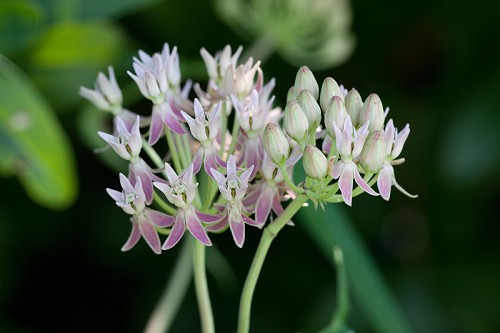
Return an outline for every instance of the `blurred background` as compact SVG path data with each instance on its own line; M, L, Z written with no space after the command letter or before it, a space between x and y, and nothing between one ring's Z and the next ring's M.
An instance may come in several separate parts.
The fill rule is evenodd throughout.
M178 46L183 77L205 84L207 79L199 51L204 46L211 54L229 44L266 59L262 66L266 81L273 77L278 81L274 93L282 107L299 65L306 64L313 68L318 82L330 75L348 88L355 87L364 98L373 92L378 93L398 128L411 123L411 134L402 153L407 162L395 170L399 184L419 198L409 199L394 189L390 202L364 195L354 199L352 208L338 205L320 215L327 220L343 219L364 246L412 332L500 333L500 252L498 211L500 176L500 64L498 2L442 1L290 1L267 1L79 0L0 0L0 176L0 302L0 332L141 332L171 272L178 248L156 257L142 241L129 253L119 252L131 229L126 216L105 193L105 187L118 188L117 166L106 155L93 152L104 145L95 133L106 120L77 94L80 86L92 87L98 72L112 64L125 94L125 105L140 113L139 93L126 73L138 48L150 53L160 51L164 42ZM296 219L296 228L286 228L273 244L255 295L252 316L252 332L316 332L328 323L335 305L335 268L305 224L315 223L311 208ZM244 250L236 248L227 234L212 237L232 269L220 279L208 275L218 332L234 332L240 291L260 233L249 227ZM194 292L191 287L171 332L199 332L199 322ZM383 332L367 315L359 291L353 297L348 323L357 332ZM43 125L30 129L33 118ZM209 261L219 258L209 253Z

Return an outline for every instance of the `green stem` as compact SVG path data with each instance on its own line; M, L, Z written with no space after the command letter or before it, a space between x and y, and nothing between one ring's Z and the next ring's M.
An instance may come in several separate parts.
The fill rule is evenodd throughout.
M162 199L156 192L157 191L153 191L153 200L167 213L173 215L175 214L177 210Z
M195 239L194 244L193 262L194 266L194 280L200 316L202 331L204 333L215 333L214 321L207 282L205 267L205 246Z
M172 158L172 162L174 166L174 168L177 174L179 174L183 171L182 167L177 149L176 149L174 140L171 129L166 128L164 132L165 132L170 154Z
M164 162L160 156L157 153L147 142L143 137L142 142L142 148L147 154L157 168L159 168L163 169L164 167Z
M233 126L231 134L231 142L230 147L228 153L228 155L232 154L232 153L235 149L238 139L239 130L240 128L238 119L235 114L233 125Z
M187 238L184 242L180 253L178 257L165 289L162 295L148 321L144 333L162 333L167 332L184 298L190 282L192 274L192 239Z
M254 292L262 267L268 251L272 242L278 233L303 205L309 198L305 195L298 195L288 206L278 218L264 229L261 239L246 279L241 295L237 333L248 333L250 324L251 305Z
M276 164L283 175L284 179L287 184L295 193L300 194L304 192L304 189L299 187L294 184L289 175L284 163L279 164L281 165Z

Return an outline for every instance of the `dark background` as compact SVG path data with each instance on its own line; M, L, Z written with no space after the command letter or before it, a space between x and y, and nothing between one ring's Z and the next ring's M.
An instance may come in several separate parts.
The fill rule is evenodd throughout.
M375 91L390 108L397 128L411 123L411 133L403 152L407 162L396 169L397 181L410 192L419 194L418 199L409 199L394 189L390 203L364 195L355 199L352 208L342 207L367 245L416 332L491 333L500 332L500 251L498 218L500 154L500 64L498 16L500 8L497 2L445 1L353 1L353 31L358 41L352 57L342 65L315 73L318 82L330 75L347 87L354 87L365 96ZM142 330L164 286L178 249L155 256L142 241L130 252L121 254L120 249L130 231L126 215L116 208L104 189L118 186L118 177L83 142L77 126L80 109L89 104L78 96L78 85L91 86L97 72L105 70L105 66L75 72L68 82L77 88L55 91L42 79L36 80L38 73L29 56L44 39L40 32L22 47L1 50L35 81L54 107L75 151L80 187L77 202L63 211L48 210L32 202L15 178L0 178L0 332L137 332ZM297 227L285 229L272 247L256 291L252 324L255 332L316 332L327 323L334 304L327 303L334 293L335 273L300 225L309 221L297 221ZM196 71L185 64L200 65L199 49L203 46L212 53L226 45L249 45L217 18L210 1L148 1L148 5L110 17L84 18L80 20L107 20L126 38L112 60L120 82L130 82L125 73L131 68L131 58L139 47L150 53L160 50L164 42L178 46L184 78ZM248 228L244 250L237 249L227 234L211 237L233 266L234 275L220 284L209 278L217 328L222 332L230 332L235 328L239 293L259 237L259 230ZM297 68L275 54L262 66L267 80L275 76L277 101L283 102L288 87L292 85ZM191 288L171 332L195 332L200 330L194 292ZM373 332L354 303L348 322L359 332ZM50 1L41 1L49 14L44 29L56 21L49 10L55 5Z

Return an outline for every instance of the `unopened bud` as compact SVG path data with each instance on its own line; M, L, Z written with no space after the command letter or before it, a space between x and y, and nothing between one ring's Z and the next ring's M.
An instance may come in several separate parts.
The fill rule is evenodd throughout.
M297 102L291 101L287 103L284 112L284 127L288 135L294 140L300 144L305 141L307 136L307 132L309 127L309 121L301 107Z
M370 173L375 173L379 171L382 167L386 156L386 151L385 146L384 135L383 131L376 130L371 132L365 142L360 155L360 162L365 172Z
M264 135L264 149L268 156L274 163L278 165L284 163L288 159L289 155L290 148L289 143L285 135L276 123L268 123L265 128Z
M317 102L312 93L307 90L303 90L298 94L297 100L306 116L309 122L309 130L315 131L321 122L321 111L320 107Z
M305 89L311 92L315 99L317 100L319 96L319 86L311 70L306 66L302 66L297 73L294 87L295 91L295 96L298 96L301 91Z
M384 127L385 116L383 106L381 100L377 94L370 94L365 101L361 111L359 115L359 125L363 125L369 121L369 131L380 130Z
M295 95L295 90L294 86L293 86L289 88L287 95L287 100L286 98L287 103L291 101L296 101L297 99Z
M327 131L331 137L335 137L334 133L335 133L333 125L334 123L341 129L343 128L344 122L348 116L347 111L345 107L344 102L340 96L333 96L329 105L325 113L325 124Z
M325 155L316 147L312 145L306 145L303 155L303 159L302 161L304 170L307 176L316 179L322 179L327 176L328 166L328 161Z
M357 127L357 126L359 122L359 115L361 111L363 106L363 102L361 97L359 93L356 89L351 89L345 98L345 104L347 111L347 112L351 119L353 126Z
M335 96L339 96L343 99L343 95L338 84L337 83L333 78L329 77L327 77L323 82L321 89L320 100L320 105L323 111L326 112L330 103L332 97Z

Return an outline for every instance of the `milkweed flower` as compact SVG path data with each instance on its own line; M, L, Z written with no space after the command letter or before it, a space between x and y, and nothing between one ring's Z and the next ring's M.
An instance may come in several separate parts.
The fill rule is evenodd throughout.
M213 177L216 181L220 192L223 198L227 201L222 211L222 218L208 226L207 230L214 232L220 231L229 225L233 238L237 246L242 248L245 238L245 223L258 227L262 226L246 215L248 214L242 202L244 196L248 187L248 182L254 166L251 166L238 176L236 170L236 163L233 155L230 155L227 162L227 177L215 169L211 169Z
M368 130L369 122L365 123L360 129L356 130L352 125L350 118L346 117L342 131L335 122L333 123L336 139L336 148L340 155L341 159L334 164L331 175L333 179L339 179L338 184L345 203L350 206L352 205L352 200L353 180L368 193L375 196L379 195L363 180L353 159L356 158L361 152L365 139L369 133Z
M146 196L143 190L141 179L137 177L133 185L125 175L120 173L119 177L122 191L119 191L108 188L106 190L110 197L114 199L118 207L122 208L125 213L131 215L132 231L127 241L123 246L121 251L127 251L134 247L138 241L142 236L152 250L157 254L161 253L160 239L156 230L157 227L163 228L171 226L174 222L174 218L168 215L146 207Z
M383 199L389 200L391 192L391 188L393 185L400 191L407 196L413 198L418 197L409 193L400 186L396 181L393 166L404 162L404 158L400 159L397 159L401 152L405 142L409 135L410 131L409 124L404 127L402 131L398 133L397 129L394 127L392 119L390 119L385 128L384 138L386 157L378 178L377 183L378 188Z
M194 138L200 142L200 145L193 158L193 173L197 174L201 168L202 162L206 172L212 177L211 169L217 169L220 158L218 157L217 148L215 145L220 123L221 112L220 111L221 104L220 102L215 105L211 111L205 112L201 104L198 99L194 99L194 107L195 117L193 118L185 112L181 112L188 125L191 133Z
M177 207L177 211L175 217L175 221L168 237L162 247L165 250L169 249L176 245L183 235L185 231L186 227L193 236L202 243L207 246L213 245L212 244L201 222L201 218L208 220L205 222L213 222L209 215L198 213L192 203L193 202L198 184L193 182L193 165L191 164L182 174L178 176L172 167L167 163L165 163L165 169L168 180L168 184L160 182L153 182L154 186L160 190L166 197L168 201Z

